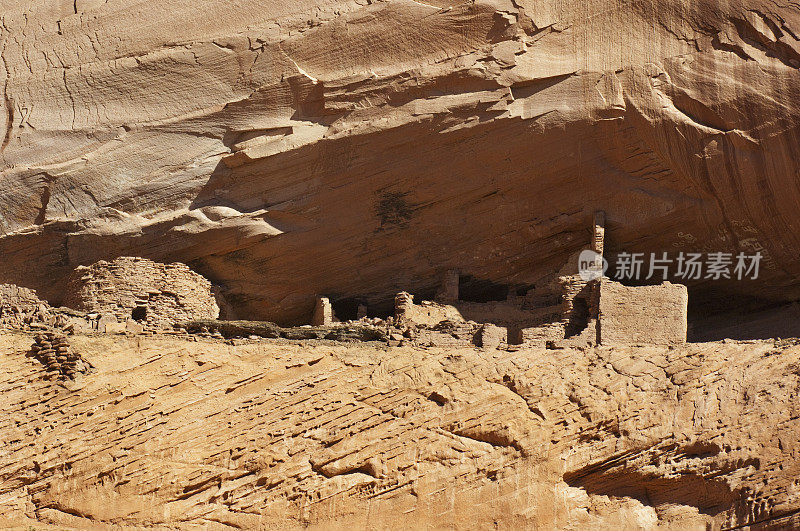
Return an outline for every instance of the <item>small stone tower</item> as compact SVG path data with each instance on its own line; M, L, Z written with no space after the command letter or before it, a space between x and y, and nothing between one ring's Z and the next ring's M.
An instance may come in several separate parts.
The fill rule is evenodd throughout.
M171 327L174 322L186 320L215 319L219 316L219 308L215 300L210 282L182 263L162 264L136 257L122 257L110 262L100 261L88 267L83 266L76 268L69 281L64 305L80 310L115 316L120 323L132 319L141 323L148 329L162 329Z

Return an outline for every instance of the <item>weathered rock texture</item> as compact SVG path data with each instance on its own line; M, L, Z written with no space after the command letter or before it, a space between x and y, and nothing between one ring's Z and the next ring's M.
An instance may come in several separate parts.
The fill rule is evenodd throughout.
M41 317L48 313L48 309L47 304L40 300L35 291L10 284L2 284L0 287L0 326L7 327L21 328L26 324Z
M64 528L155 526L175 528L348 528L653 529L717 529L761 523L783 528L800 526L799 410L800 346L774 343L719 343L666 347L499 351L395 349L261 342L233 347L222 343L140 338L70 337L70 344L96 369L71 388L45 379L45 367L27 356L31 335L0 335L0 526L50 522Z
M41 296L57 304L72 268L123 255L187 263L221 287L241 318L306 323L312 315L316 295L358 298L388 312L395 292L433 293L442 274L455 268L475 278L516 285L534 284L582 246L595 210L605 210L608 251L762 251L766 266L759 281L715 284L722 290L787 301L800 297L799 223L800 6L771 0L478 0L474 2L396 0L373 2L367 0L102 2L94 0L39 2L1 1L0 11L0 280L38 289Z
M123 323L131 319L142 322L153 328L171 328L177 321L203 319L215 319L220 315L210 282L181 263L161 264L135 257L122 257L111 262L101 261L89 267L79 266L70 277L64 300L67 306L80 310L105 314Z

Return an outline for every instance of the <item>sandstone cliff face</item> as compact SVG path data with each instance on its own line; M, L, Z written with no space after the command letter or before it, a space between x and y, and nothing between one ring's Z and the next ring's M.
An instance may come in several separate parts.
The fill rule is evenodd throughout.
M187 263L219 285L240 317L302 323L310 318L315 296L358 297L372 304L389 303L396 292L435 290L438 273L454 267L475 278L519 285L532 284L561 265L584 242L592 211L607 211L609 251L761 251L767 259L761 280L716 288L779 300L799 298L798 266L800 75L800 9L795 3L760 0L565 1L487 0L465 3L442 0L367 0L110 2L79 0L44 3L0 2L0 254L0 280L36 288L43 297L59 303L66 275L77 265L127 255Z
M45 380L45 366L26 354L33 341L32 335L0 335L0 525L53 524L60 528L101 529L114 525L220 529L309 527L315 529L404 527L542 529L726 529L744 526L800 527L800 463L797 444L800 347L785 342L715 343L680 347L599 348L586 350L452 351L265 341L242 345L159 338L69 337L71 348L92 370L66 381Z

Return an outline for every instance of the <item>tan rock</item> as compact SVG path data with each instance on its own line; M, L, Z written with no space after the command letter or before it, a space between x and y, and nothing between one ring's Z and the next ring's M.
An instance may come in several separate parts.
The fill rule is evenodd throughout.
M46 379L46 368L24 357L32 337L0 334L1 439L7 443L0 455L0 525L71 528L123 527L188 529L218 521L247 528L350 527L619 529L628 528L726 528L759 524L794 529L800 504L792 492L800 467L792 441L799 439L800 425L795 409L800 347L791 343L761 342L550 350L524 348L517 351L399 348L319 344L295 345L269 340L239 346L162 337L72 336L70 342L95 369L74 380Z
M679 529L798 528L799 347L792 342L686 344L686 287L630 288L580 279L575 258L587 245L596 251L762 253L759 278L690 281L693 301L738 297L779 304L800 299L798 148L800 121L800 14L795 3L758 0L595 0L390 0L238 0L137 2L0 0L0 283L0 325L15 329L0 339L0 528L336 528ZM293 330L290 338L223 345L214 326L201 337L124 337L131 329L168 327L176 320L215 319L222 300L226 317L296 325L334 321L323 303L320 320L313 316L321 292L357 301L386 316L396 301L395 328L376 322L385 343L375 347L335 344L326 330ZM109 335L88 338L56 308L63 303L104 315L87 320ZM490 291L461 302L454 268ZM56 326L76 331L66 356ZM729 333L746 325L729 320L715 326ZM42 330L33 350L27 329Z
M203 2L169 0L144 7L139 3L3 1L0 76L0 281L31 287L57 307L62 301L67 277L76 266L127 255L187 263L220 286L237 317L303 325L312 318L316 293L362 296L370 307L388 309L397 290L425 293L436 289L441 272L455 265L468 275L502 284L533 285L583 247L585 227L597 210L604 210L616 250L651 252L664 249L762 252L765 262L757 282L720 282L726 292L787 302L800 298L796 232L798 209L796 131L800 123L799 18L794 4L751 0L658 0L623 8L614 0L432 2L357 2L342 0Z

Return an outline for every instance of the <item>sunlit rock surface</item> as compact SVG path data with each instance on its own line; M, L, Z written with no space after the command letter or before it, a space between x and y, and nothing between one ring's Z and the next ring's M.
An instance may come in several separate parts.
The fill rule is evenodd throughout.
M790 342L714 343L677 347L604 347L582 350L501 350L390 348L380 346L251 341L232 346L221 341L109 336L69 336L71 348L91 370L68 381L47 380L43 364L27 354L34 340L31 335L0 334L0 526L55 526L59 529L101 529L139 527L183 529L391 528L476 529L730 529L748 525L790 530L800 526L798 439L800 428L798 402L800 347Z
M316 296L356 297L380 309L399 291L434 292L441 272L454 268L473 278L526 287L557 269L585 243L594 210L607 212L607 251L760 251L766 259L759 281L716 283L713 291L784 301L799 298L800 146L800 6L775 1L573 0L384 1L99 1L21 2L2 0L0 4L0 139L0 280L34 288L52 303L59 303L67 275L75 266L124 255L185 262L217 284L238 317L298 324L310 320ZM689 286L700 297L707 285Z

